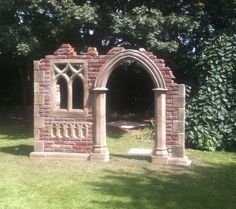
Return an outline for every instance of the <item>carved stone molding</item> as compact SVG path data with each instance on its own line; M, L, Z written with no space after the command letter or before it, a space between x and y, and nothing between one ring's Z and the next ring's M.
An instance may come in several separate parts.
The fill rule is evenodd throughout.
M88 129L89 123L83 122L74 123L58 122L53 122L50 127L50 133L52 138L61 138L80 139L84 139L88 137Z

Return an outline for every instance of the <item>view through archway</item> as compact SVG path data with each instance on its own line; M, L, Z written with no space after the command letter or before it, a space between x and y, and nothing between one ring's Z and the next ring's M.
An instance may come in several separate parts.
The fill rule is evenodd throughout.
M121 62L113 71L109 77L107 84L107 93L106 112L108 125L107 130L108 147L112 156L122 155L127 158L150 159L151 150L154 145L154 118L155 114L154 103L154 94L153 90L154 86L152 79L142 64L131 59L126 59ZM112 135L113 141L110 138Z

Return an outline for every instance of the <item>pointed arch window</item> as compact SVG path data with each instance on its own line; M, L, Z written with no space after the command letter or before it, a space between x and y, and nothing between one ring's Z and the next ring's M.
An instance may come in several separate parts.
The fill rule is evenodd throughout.
M72 108L75 109L83 109L84 103L84 86L81 78L77 76L73 81L72 90Z
M54 99L53 106L54 112L64 112L62 113L69 112L84 112L86 108L85 106L88 96L87 62L79 60L70 60L69 62L65 62L65 60L56 60L53 64L53 95Z
M56 85L57 87L57 105L59 109L67 109L68 105L68 99L67 101L68 95L68 90L67 83L65 79L66 78L60 77L57 81Z

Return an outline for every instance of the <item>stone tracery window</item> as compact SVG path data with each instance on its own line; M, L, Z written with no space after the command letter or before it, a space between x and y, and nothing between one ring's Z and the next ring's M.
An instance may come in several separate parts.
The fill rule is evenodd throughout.
M71 61L66 63L62 61L58 60L53 63L53 86L54 106L53 110L61 112L82 112L85 108L85 103L88 95L87 90L87 71L86 67L85 62L76 60Z

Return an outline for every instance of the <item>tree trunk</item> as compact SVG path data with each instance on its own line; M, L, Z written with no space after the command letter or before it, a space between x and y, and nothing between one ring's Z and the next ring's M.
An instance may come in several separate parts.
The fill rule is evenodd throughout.
M22 107L28 107L29 105L29 101L30 79L30 71L27 62L23 59L19 59L15 62L17 62L17 68L19 77L19 81L21 90L21 103Z

